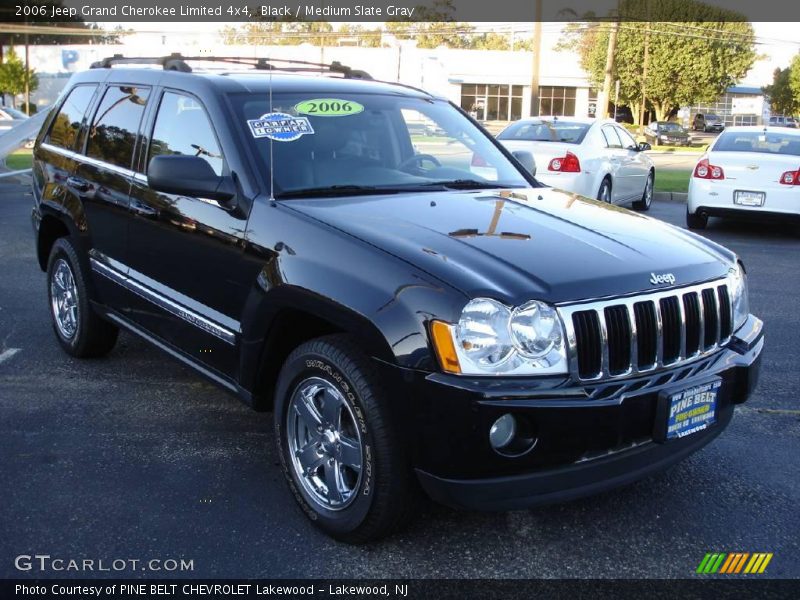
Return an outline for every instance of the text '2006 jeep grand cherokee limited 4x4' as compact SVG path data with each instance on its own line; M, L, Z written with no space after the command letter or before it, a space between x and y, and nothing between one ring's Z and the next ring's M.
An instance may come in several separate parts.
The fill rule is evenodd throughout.
M417 89L374 81L348 67L228 58L229 71L192 70L189 59L173 56L160 59L107 59L72 77L35 144L33 221L57 339L69 355L85 357L109 353L121 328L134 332L260 409L273 410L276 443L290 487L305 513L322 529L342 541L361 542L385 535L407 518L418 490L445 504L475 509L513 509L577 497L624 484L679 461L717 436L754 387L763 343L762 322L749 313L745 269L732 252L699 236L624 209L541 186L531 174L531 156L510 154L457 106ZM163 68L123 68L130 62L151 62ZM291 72L318 68L320 75Z

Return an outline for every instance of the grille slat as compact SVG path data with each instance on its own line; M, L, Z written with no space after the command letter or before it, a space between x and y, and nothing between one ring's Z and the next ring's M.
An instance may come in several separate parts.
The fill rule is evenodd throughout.
M594 380L609 377L619 377L634 373L650 371L666 366L672 366L711 352L730 338L732 331L732 314L728 286L718 282L667 292L658 292L628 299L610 300L559 309L565 321L569 323L570 369L582 380Z
M683 296L683 302L685 318L685 337L686 357L691 357L698 353L700 345L701 326L700 317L700 308L697 293L691 292Z
M717 296L712 288L702 290L705 329L704 334L704 350L712 347L717 343L719 330L718 323Z

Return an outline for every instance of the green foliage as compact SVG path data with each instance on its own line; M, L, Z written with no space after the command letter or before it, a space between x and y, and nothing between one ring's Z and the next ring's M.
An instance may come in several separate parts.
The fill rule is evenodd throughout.
M5 62L0 65L0 93L12 95L12 104L15 104L14 97L25 92L26 84L27 80L30 92L35 91L38 87L38 78L33 69L26 70L25 66L12 47L5 56Z
M800 104L797 99L795 99L791 85L791 67L783 69L776 68L773 75L773 83L762 89L769 99L772 113L776 114L793 115Z
M708 6L694 0L662 0L645 3L635 0L620 0L620 14L626 18L620 25L615 54L613 79L620 79L620 103L629 105L637 117L643 88L658 120L662 120L677 106L713 101L744 76L756 59L753 28L743 16L728 10ZM575 49L579 53L581 63L595 86L602 87L610 27L607 22L597 22L586 25L571 25L559 47ZM643 81L642 72L646 36L648 36L649 58L647 81Z
M791 89L794 102L793 109L795 112L800 110L800 53L793 58L793 59L788 70L789 70L789 85Z

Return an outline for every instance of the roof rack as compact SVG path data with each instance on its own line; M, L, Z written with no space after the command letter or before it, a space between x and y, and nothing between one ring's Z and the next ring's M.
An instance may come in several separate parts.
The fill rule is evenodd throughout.
M196 61L211 62L249 66L256 70L296 72L328 72L342 75L346 78L372 80L371 76L365 71L353 69L336 61L329 64L279 58L233 57L193 56L184 56L179 53L173 53L167 56L157 57L126 57L120 54L116 54L91 64L90 68L110 68L115 65L128 64L151 65L160 65L164 70L168 70L188 73L194 72L186 61Z

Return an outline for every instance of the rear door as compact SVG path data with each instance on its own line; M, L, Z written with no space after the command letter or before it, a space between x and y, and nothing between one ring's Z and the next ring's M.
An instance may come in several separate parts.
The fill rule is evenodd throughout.
M87 228L91 236L91 264L98 285L108 290L104 301L113 306L120 306L124 299L117 284L119 277L127 271L127 238L129 193L134 174L132 168L134 153L146 105L151 92L150 88L129 84L114 83L107 86L103 92L87 131L83 152L70 182L71 188L81 199L86 214Z
M631 193L630 181L624 176L625 171L624 167L628 157L628 152L623 147L622 141L618 133L618 128L612 124L602 125L601 132L606 145L606 150L610 166L610 172L612 179L612 184L611 203L619 202L629 197Z

